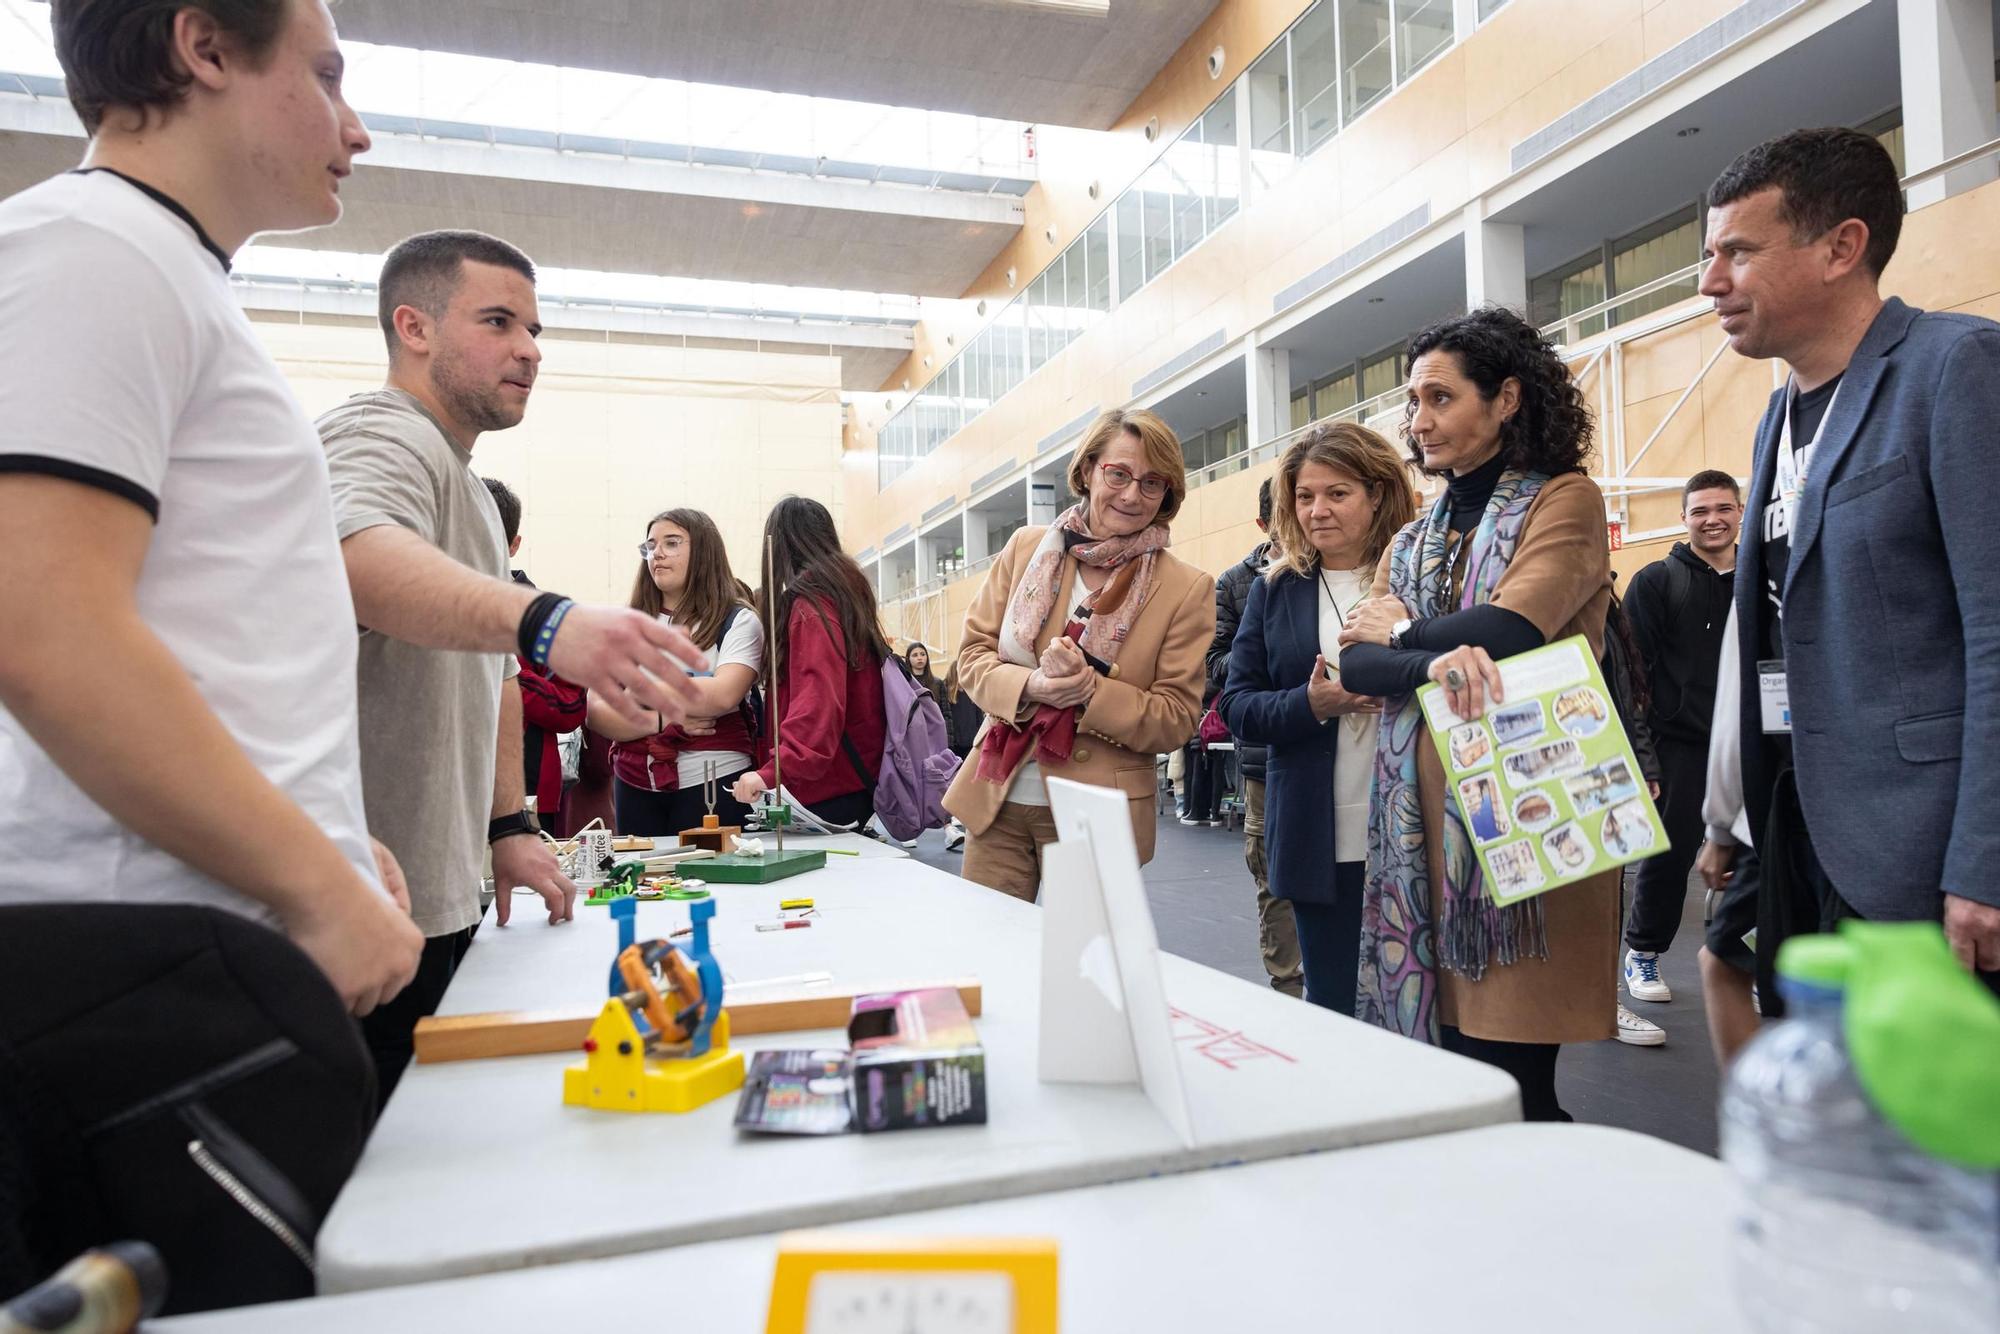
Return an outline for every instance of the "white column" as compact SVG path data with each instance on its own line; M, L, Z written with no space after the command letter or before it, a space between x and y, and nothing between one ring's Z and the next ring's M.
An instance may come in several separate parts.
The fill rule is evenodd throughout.
M1993 26L1990 0L1898 0L1898 14L1906 173L1914 174L1999 137L1996 130ZM1955 170L1940 178L1920 184L1909 192L1908 205L1913 210L1995 179L2000 165L1990 158Z
M1485 221L1479 200L1465 206L1463 231L1466 274L1466 303L1468 311L1490 303L1525 313L1528 298L1523 226Z
M964 515L965 539L965 557L968 564L982 560L991 554L988 516L985 512L968 509Z
M1473 32L1477 25L1477 0L1453 0L1453 13L1455 34L1455 42L1464 42Z
M1289 399L1291 390L1288 349L1256 346L1253 335L1243 341L1246 388L1246 449L1253 449L1286 433L1289 429Z

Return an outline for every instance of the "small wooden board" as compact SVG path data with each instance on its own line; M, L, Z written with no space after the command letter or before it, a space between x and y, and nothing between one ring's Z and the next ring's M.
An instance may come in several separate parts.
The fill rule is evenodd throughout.
M827 854L823 848L806 850L768 851L758 857L729 854L704 861L699 874L706 881L731 884L768 884L825 867Z
M612 846L614 852L652 851L656 845L651 837L635 836L614 838Z
M418 1020L414 1037L416 1061L427 1064L529 1054L566 1053L579 1049L603 1007L601 1002L573 1010L523 1011L428 1017ZM969 1015L977 1017L982 1013L982 987L976 977L935 981L895 981L876 986L841 989L833 988L757 989L744 999L732 999L725 987L724 1006L734 1035L841 1028L847 1024L855 995L948 986L957 989Z

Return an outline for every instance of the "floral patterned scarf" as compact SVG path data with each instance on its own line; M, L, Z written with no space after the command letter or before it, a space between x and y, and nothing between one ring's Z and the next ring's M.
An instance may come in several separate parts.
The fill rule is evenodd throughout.
M1491 902L1451 783L1444 789L1445 819L1440 841L1444 866L1431 867L1419 794L1418 747L1431 745L1415 692L1385 700L1379 731L1369 829L1357 1017L1408 1036L1437 1043L1437 970L1440 966L1478 981L1488 967L1547 955L1545 932L1539 898L1502 908ZM1391 545L1389 593L1402 599L1414 618L1434 617L1488 602L1514 555L1528 509L1548 476L1509 469L1501 475L1470 543L1463 589L1456 606L1450 605L1453 561L1448 493L1396 536ZM1432 924L1432 875L1442 876L1442 921Z

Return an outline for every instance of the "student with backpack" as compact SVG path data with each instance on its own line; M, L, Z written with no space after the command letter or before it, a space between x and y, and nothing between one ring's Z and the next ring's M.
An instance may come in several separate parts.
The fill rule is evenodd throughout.
M589 727L611 739L616 827L623 834L670 838L699 823L708 810L705 788L711 771L717 780L715 812L724 825L741 825L749 810L729 793L730 785L753 767L761 721L754 690L764 662L764 628L740 590L717 526L703 511L682 508L663 511L649 520L630 602L634 608L684 629L705 656L695 674L698 695L684 724L665 725L658 715L649 715L653 728L631 725L594 695L589 704Z
M875 595L863 571L843 549L830 512L816 500L791 496L779 502L766 521L765 546L769 553L764 596L771 650L765 670L776 755L735 782L735 799L751 805L778 785L781 766L783 790L821 824L858 830L877 815L891 836L903 841L946 822L939 802L956 766L936 702L914 679L881 632Z

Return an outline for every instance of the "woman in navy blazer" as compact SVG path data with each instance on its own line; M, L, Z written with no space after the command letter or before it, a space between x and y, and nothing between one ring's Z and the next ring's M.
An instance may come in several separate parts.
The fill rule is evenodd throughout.
M1287 448L1272 485L1271 564L1252 584L1231 652L1226 682L1216 705L1234 737L1267 746L1265 832L1269 893L1294 907L1307 1000L1350 1016L1354 1012L1367 840L1367 824L1380 700L1344 691L1338 680L1339 635L1350 609L1369 594L1377 564L1392 537L1414 517L1407 463L1385 439L1357 424L1337 423L1314 429Z

